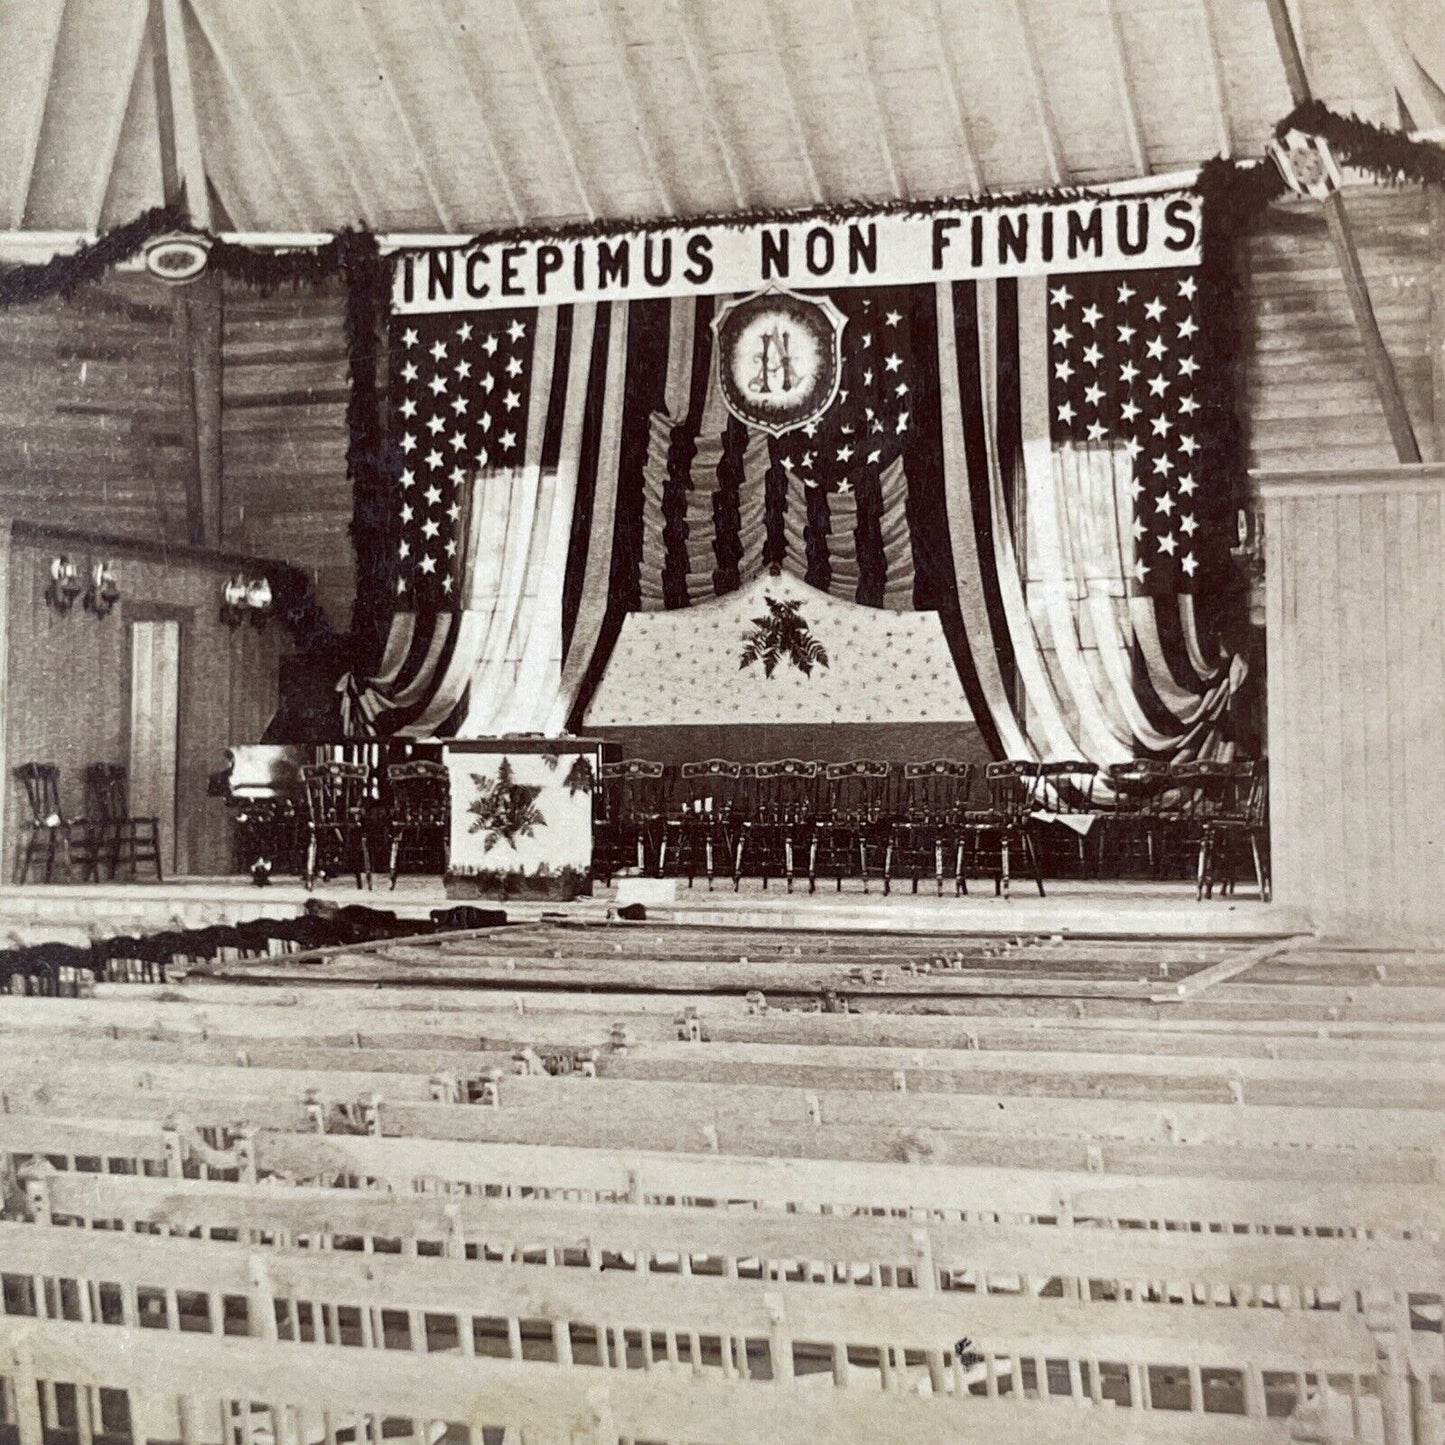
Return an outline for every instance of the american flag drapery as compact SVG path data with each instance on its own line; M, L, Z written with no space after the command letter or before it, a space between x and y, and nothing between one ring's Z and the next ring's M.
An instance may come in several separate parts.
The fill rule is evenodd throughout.
M707 297L393 318L391 335L397 609L378 676L346 684L352 730L418 736L577 728L627 612L699 606L776 567L860 605L937 610L977 724L997 754L1052 759L1205 756L1223 746L1220 723L1243 666L1220 651L1215 625L1228 564L1229 484L1211 464L1208 425L1192 385L1203 363L1196 276L1181 268L833 291L830 299L847 318L839 397L816 423L773 439L728 412L718 382L711 321L722 298Z
M1224 485L1209 472L1203 436L1177 427L1170 414L1190 418L1189 350L1159 356L1162 327L1096 318L1114 328L1111 346L1072 334L1063 310L1076 295L1081 311L1091 305L1087 290L1138 288L1142 281L1104 275L961 284L939 289L939 392L955 559L972 676L993 723L995 747L1009 756L1084 757L1103 764L1141 755L1194 756L1220 747L1219 720L1241 677L1197 631L1194 590L1207 580L1205 613L1213 619L1226 560ZM1197 568L1151 566L1169 534L1181 565L1178 537L1187 535ZM1174 513L1194 518L1194 531L1166 533L1151 519ZM1179 513L1178 496L1199 498L1194 511ZM972 528L960 525L965 499Z
M392 448L397 476L391 522L395 608L382 661L372 679L343 678L344 721L350 733L426 737L556 729L564 719L563 628L588 645L596 642L610 561L604 528L596 551L587 521L597 489L615 500L616 455L601 446L600 429L614 431L621 406L620 362L625 360L625 320L614 326L606 305L393 318L390 331ZM590 607L583 612L582 581L589 580ZM575 657L570 687L580 681Z

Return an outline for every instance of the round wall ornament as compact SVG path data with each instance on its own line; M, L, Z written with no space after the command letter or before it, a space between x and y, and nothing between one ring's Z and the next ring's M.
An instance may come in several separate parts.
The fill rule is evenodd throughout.
M144 261L147 271L153 276L167 283L176 284L192 281L205 270L209 258L210 242L206 237L184 234L170 234L153 239L144 247Z
M721 307L714 319L719 382L725 405L740 421L777 436L813 421L825 412L837 396L841 375L842 334L846 319L827 297L806 297L774 286Z

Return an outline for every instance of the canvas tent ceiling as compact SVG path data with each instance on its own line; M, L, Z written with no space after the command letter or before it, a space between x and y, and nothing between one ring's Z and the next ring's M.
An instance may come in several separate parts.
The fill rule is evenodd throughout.
M380 231L465 231L507 223L791 206L859 198L918 197L1115 180L1188 167L1215 153L1256 154L1290 100L1264 0L155 0L179 35L178 136L192 135L206 174L215 225L256 231L322 230L362 222ZM162 199L150 0L9 0L0 22L0 230L105 230ZM1398 124L1402 97L1419 127L1445 123L1445 37L1439 0L1289 0L1316 94L1336 109Z

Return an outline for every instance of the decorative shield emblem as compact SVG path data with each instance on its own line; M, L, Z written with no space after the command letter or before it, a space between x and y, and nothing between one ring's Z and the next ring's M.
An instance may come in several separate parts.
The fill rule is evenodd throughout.
M822 416L835 399L840 386L842 334L846 319L827 298L809 298L772 287L722 307L713 320L717 349L719 381L726 407L741 421L778 436Z
M148 243L144 250L144 263L151 275L167 283L176 284L192 281L201 274L207 265L210 242L206 237L183 234L161 236Z

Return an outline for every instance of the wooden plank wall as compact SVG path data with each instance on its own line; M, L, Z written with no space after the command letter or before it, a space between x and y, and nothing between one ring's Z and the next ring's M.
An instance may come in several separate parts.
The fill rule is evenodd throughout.
M0 511L17 519L181 544L188 540L187 484L196 464L187 442L179 340L174 331L171 293L145 275L119 271L65 299L6 309L0 339ZM332 624L345 627L350 615L354 573L349 539L350 487L345 474L347 374L341 289L284 291L269 298L231 283L224 290L221 545L234 551L284 558L310 571Z
M93 762L128 763L130 659L126 623L128 615L154 616L158 608L184 613L176 851L178 870L212 874L230 871L229 827L221 800L205 796L208 774L224 766L229 745L258 739L276 707L278 656L284 641L274 622L262 632L246 624L232 632L219 618L222 581L236 569L231 559L201 560L179 553L167 559L127 554L123 545L84 548L15 536L9 555L8 693L4 720L8 768L33 760L55 762L61 769L62 801L67 815L82 812L84 767ZM97 618L77 603L68 614L57 613L44 602L50 558L63 550L84 568L105 556L114 559L123 597L109 617ZM16 783L6 776L3 864L7 881L13 861L17 818L26 806Z
M286 290L266 298L233 283L225 291L222 398L224 545L287 560L313 573L319 598L334 627L348 626L354 588L354 567L349 535L351 488L346 473L348 375L342 288Z
M1349 305L1344 282L1319 209L1314 205L1290 211L1273 208L1248 248L1249 284L1245 403L1251 468L1268 470L1389 465L1397 461ZM1432 378L1432 330L1439 331L1438 310L1445 298L1435 281L1445 230L1422 189L1350 191L1346 205L1377 317L1426 461L1441 459L1435 407L1445 408L1445 397L1437 397Z
M1445 465L1353 472L1274 474L1260 478L1270 552L1267 578L1272 834L1276 901L1305 908L1320 927L1375 936L1381 928L1428 929L1445 921L1445 603Z
M182 541L186 538L185 477L192 464L183 444L182 389L169 294L149 278L117 272L98 285L81 288L73 298L6 308L0 335L0 508L12 517L51 524L92 527L112 534Z

